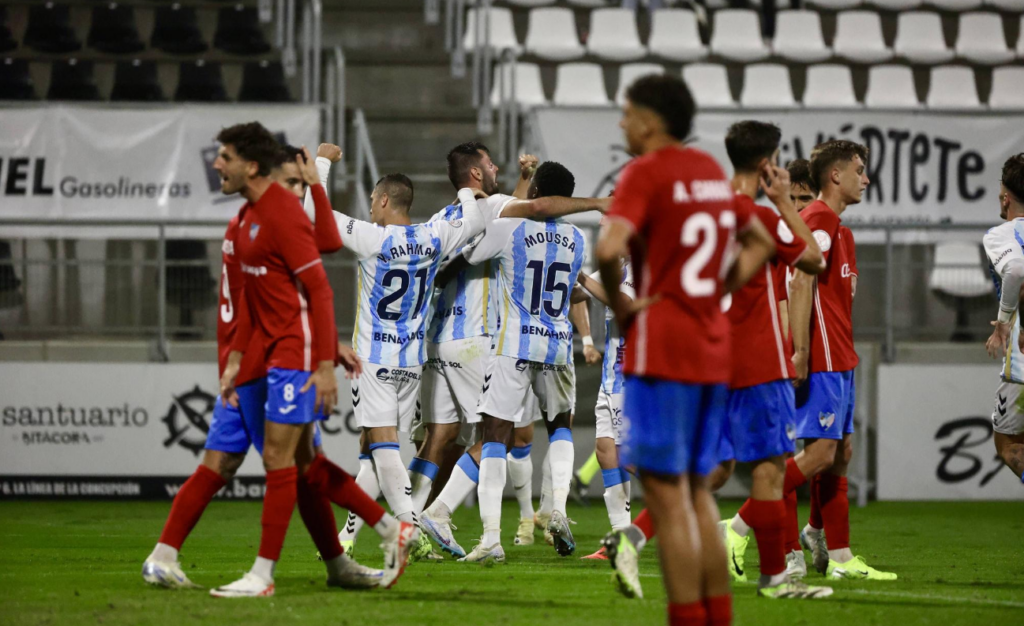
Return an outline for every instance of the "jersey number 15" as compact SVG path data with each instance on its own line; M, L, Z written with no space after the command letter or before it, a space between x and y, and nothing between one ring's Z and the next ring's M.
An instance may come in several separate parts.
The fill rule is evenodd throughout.
M559 273L566 272L566 280L571 273L571 267L568 263L560 262L554 262L547 269L546 277L544 274L544 262L540 260L534 260L527 263L527 271L533 273L530 305L530 313L534 315L540 315L542 302L544 311L549 317L556 317L561 314L569 295L569 287L568 280L559 281ZM559 293L561 296L557 307L554 303L554 296L542 297L542 282L544 293L551 294Z

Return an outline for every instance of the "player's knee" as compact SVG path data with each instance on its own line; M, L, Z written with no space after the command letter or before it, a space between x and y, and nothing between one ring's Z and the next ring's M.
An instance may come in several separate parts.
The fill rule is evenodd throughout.
M226 481L233 479L245 458L245 454L224 454L221 459L218 469L218 474Z
M735 468L735 460L728 460L720 463L713 471L709 479L710 490L715 493L724 486L734 472Z

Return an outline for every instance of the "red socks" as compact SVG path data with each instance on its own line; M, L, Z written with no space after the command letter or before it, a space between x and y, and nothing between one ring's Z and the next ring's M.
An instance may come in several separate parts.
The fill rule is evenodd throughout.
M633 525L637 526L645 536L649 540L655 536L655 529L653 525L653 521L650 516L646 508L644 508L633 521Z
M353 477L320 454L313 461L306 475L308 483L332 502L362 518L367 525L375 526L385 514L384 510L376 501L372 499L358 486Z
M754 530L760 559L760 572L765 575L772 576L783 572L786 568L785 536L786 506L782 500L768 501L748 499L739 511L740 517Z
M789 458L786 462L786 468L784 482L783 495L788 494L806 483L807 479L796 463L794 458Z
M259 551L259 557L277 562L279 558L297 497L297 467L293 466L286 468L267 472L265 494L261 521L262 525L262 532Z
M708 615L703 602L699 601L694 603L684 604L668 603L668 620L669 626L706 626L708 623Z
M330 502L309 483L308 475L299 477L297 487L297 499L300 515L323 560L328 561L341 555L343 550L339 542L335 518Z
M823 528L823 524L820 506L820 496L819 492L820 486L820 476L814 476L810 482L810 492L811 496L810 507L810 512L808 524L812 527L819 530Z
M795 491L791 491L784 496L785 518L784 524L785 552L788 554L802 549L799 540L799 532L797 510L798 501L797 496Z
M180 550L183 543L198 521L206 507L215 495L226 483L220 475L204 465L200 465L190 478L183 484L174 499L169 515L162 532L159 542Z
M819 476L818 487L822 520L830 551L831 550L850 548L848 481L846 477L826 473Z
M707 622L708 626L729 626L732 622L732 598L730 594L721 596L704 598L704 605L707 616Z

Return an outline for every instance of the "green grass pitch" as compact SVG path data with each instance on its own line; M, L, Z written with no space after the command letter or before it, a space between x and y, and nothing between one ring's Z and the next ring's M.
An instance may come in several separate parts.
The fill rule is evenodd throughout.
M140 567L159 534L170 503L66 502L1 502L0 515L0 624L240 624L338 624L350 626L408 624L468 625L523 624L542 626L664 624L664 602L656 551L649 546L642 560L642 578L647 600L625 600L613 588L607 563L560 557L539 537L536 545L516 548L512 541L518 510L513 502L505 502L503 526L508 564L486 568L453 562L412 564L394 589L357 592L326 589L322 565L314 560L314 549L296 513L278 570L276 598L252 600L215 600L202 591L168 591L147 587L141 580ZM866 625L973 624L999 626L1024 623L1024 509L1020 503L878 503L851 511L854 549L876 567L897 572L901 579L891 583L833 582L834 597L817 601L774 601L757 598L754 585L734 586L735 623L754 625ZM214 502L184 547L181 560L192 580L207 587L232 581L252 564L259 538L259 503ZM591 552L606 529L607 517L599 499L589 508L569 506L581 555ZM475 508L456 513L457 538L469 549L482 528ZM355 554L361 562L379 567L381 556L373 530L364 530ZM746 558L749 571L756 571L757 557L753 542ZM722 502L723 515L732 515L739 502ZM807 581L818 584L823 579L812 572Z

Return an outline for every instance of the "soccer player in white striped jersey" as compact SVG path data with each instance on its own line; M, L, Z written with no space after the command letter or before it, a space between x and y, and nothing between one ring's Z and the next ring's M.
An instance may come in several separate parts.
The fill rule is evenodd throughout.
M500 541L501 501L506 479L508 445L512 440L514 426L521 420L528 393L537 395L549 434L554 509L549 524L558 554L568 557L576 548L565 512L573 463L571 417L575 399L575 374L572 363L572 328L567 315L570 305L570 294L586 255L584 234L572 224L559 220L540 222L513 218L495 220L480 243L468 253L467 260L474 265L496 260L498 272L497 290L500 329L492 339L478 410L483 424L478 498L484 530L480 543L462 560L469 562L503 562L505 557ZM532 185L555 190L556 195L571 195L575 184L571 173L562 165L549 161L538 168Z

